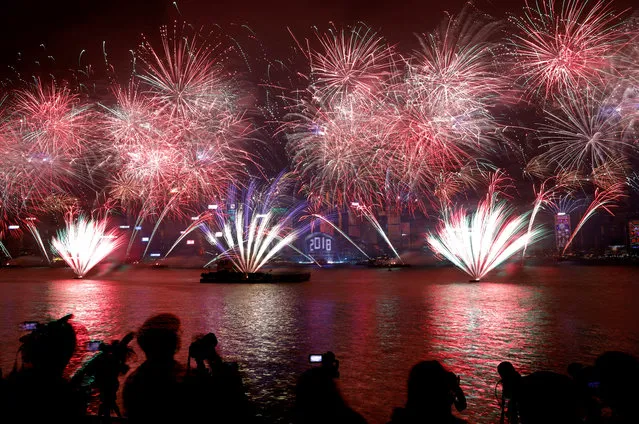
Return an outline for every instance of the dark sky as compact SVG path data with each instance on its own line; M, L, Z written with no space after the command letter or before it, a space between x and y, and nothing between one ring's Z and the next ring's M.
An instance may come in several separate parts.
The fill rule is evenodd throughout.
M59 64L68 65L76 60L80 51L86 48L92 61L99 57L102 41L106 41L109 54L116 58L125 57L128 49L134 48L142 33L156 33L159 26L177 19L198 25L219 24L223 25L248 23L269 50L279 55L292 41L285 27L289 27L302 38L309 34L309 28L314 24L324 29L330 20L339 25L363 21L380 30L393 42L399 42L403 47L413 44L414 33L430 30L441 19L443 10L458 12L466 0L431 1L427 0L281 0L277 1L259 0L183 0L177 2L181 15L169 0L4 0L0 16L0 64L12 64L19 50L27 61L41 55L53 55ZM476 6L487 13L501 17L508 11L518 10L525 0L476 0ZM615 0L614 5L618 10L631 6L634 0ZM47 46L47 54L42 53L41 42Z

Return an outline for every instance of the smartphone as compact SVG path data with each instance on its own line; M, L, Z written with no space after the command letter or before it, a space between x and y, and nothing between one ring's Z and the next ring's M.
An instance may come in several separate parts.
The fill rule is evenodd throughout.
M323 355L321 354L310 354L309 357L309 362L312 363L321 363L323 358Z
M588 382L587 384L588 388L593 389L599 389L600 385L600 382L596 381L592 382Z
M87 344L87 350L91 352L95 352L98 351L102 342L100 341L89 341Z
M20 326L22 330L27 331L31 331L36 330L37 326L38 326L38 322L34 321L27 321L23 323Z

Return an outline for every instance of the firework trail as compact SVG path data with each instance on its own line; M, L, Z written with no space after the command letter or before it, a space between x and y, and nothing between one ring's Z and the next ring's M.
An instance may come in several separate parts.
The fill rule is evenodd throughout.
M524 90L528 95L537 94L547 98L566 91L575 92L584 87L600 84L610 75L617 73L614 67L614 58L628 41L621 13L614 12L606 1L600 0L589 2L577 0L538 0L534 4L527 2L522 16L512 16L511 21L518 31L514 33L511 39L516 60L515 64Z
M12 257L10 253L6 248L6 247L2 241L0 239L0 251L2 251L5 255L7 258L11 259Z
M541 184L538 190L533 186L533 189L535 193L535 198L527 229L527 234L530 234L533 229L533 225L538 212L545 207L553 203L553 200L556 195L557 191L560 187L555 186L547 187L551 181L545 179ZM524 259L527 248L527 243L525 243L522 252L522 260Z
M312 214L311 216L321 220L329 225L345 238L348 241L361 253L368 259L371 259L369 255L360 248L348 235L332 222L330 220L323 216L319 214Z
M403 263L403 261L398 253L392 244L390 240L384 231L381 225L377 220L370 209L370 208L365 206L358 203L356 206L356 210L364 216L383 239L398 259Z
M26 222L26 226L27 228L34 238L48 263L51 264L51 258L50 258L44 243L35 223L33 220L31 220Z
M535 242L541 237L543 232L539 226L527 232L527 214L519 215L514 215L512 209L507 207L504 203L494 203L486 199L478 204L477 210L472 214L461 208L451 214L446 214L436 233L427 235L427 241L433 251L443 256L472 277L472 281L478 281L490 271L522 249L528 244Z
M195 220L183 231L181 233L174 243L169 249L165 255L165 259L169 255L182 240L195 230L199 228L207 228L205 224L207 221L213 219L212 215L208 213L204 213Z
M116 230L107 230L108 219L96 220L80 216L76 218L70 213L66 215L66 227L62 230L58 231L57 236L53 237L51 242L53 251L58 254L73 270L78 278L82 278L97 264L109 255L121 244Z
M573 231L562 252L563 256L571 244L575 236L583 226L599 209L603 209L611 215L614 215L611 210L616 204L620 200L626 197L623 183L617 183L605 189L596 188L593 199L589 206L586 209L581 219Z

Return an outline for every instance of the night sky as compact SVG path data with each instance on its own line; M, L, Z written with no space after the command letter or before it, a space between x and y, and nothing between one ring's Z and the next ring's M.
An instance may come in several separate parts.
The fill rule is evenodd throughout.
M313 24L325 29L329 21L339 25L362 21L381 31L392 43L400 43L400 50L411 50L415 43L414 33L428 31L440 21L445 10L456 13L463 7L464 0L431 1L425 0L314 0L245 1L185 0L177 2L179 12L170 0L55 0L13 0L4 2L0 15L0 64L9 66L16 62L18 51L27 62L51 55L60 67L73 66L81 49L86 49L91 62L100 61L102 41L106 41L110 59L117 61L126 60L128 49L135 48L141 33L156 34L159 26L176 20L188 22L197 26L219 24L231 31L233 24L248 24L273 55L283 56L292 42L287 26L300 38L307 37ZM497 17L504 17L508 11L517 11L524 4L523 0L479 0L474 3L480 10ZM617 11L634 5L634 0L615 0L614 4ZM47 50L45 55L40 43L45 44Z

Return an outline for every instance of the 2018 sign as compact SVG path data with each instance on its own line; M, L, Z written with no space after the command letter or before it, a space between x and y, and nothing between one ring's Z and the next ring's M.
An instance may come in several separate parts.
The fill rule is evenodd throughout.
M305 240L308 253L331 253L333 248L333 238L329 235L322 233L313 233L308 235Z

